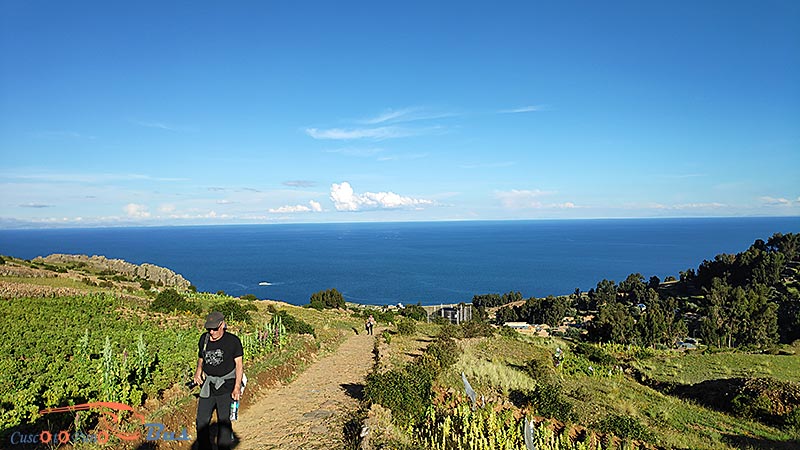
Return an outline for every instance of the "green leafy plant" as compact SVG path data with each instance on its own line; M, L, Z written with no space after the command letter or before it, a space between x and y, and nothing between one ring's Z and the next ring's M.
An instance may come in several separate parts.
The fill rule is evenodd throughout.
M416 331L416 321L412 319L408 318L404 318L399 321L397 325L398 331L401 335L413 335Z
M194 304L188 301L179 293L175 289L169 288L160 292L153 301L150 306L151 311L166 313L171 313L177 311L184 311L194 313L199 313L199 308ZM105 283L101 283L102 287Z
M222 313L227 321L251 322L252 320L249 312L258 310L256 306L250 303L243 303L239 301L231 299L224 302L215 304L211 309Z

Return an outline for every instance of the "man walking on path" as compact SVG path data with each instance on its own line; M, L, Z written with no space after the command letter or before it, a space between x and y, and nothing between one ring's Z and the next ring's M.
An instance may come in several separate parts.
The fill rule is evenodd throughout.
M203 450L212 450L212 438L210 434L210 425L213 412L216 408L218 425L217 444L220 450L227 450L233 447L233 432L230 418L232 402L240 400L243 371L243 349L240 339L232 333L227 333L223 313L213 312L207 316L205 324L207 332L202 335L198 344L198 359L194 382L201 386L196 419L198 449Z

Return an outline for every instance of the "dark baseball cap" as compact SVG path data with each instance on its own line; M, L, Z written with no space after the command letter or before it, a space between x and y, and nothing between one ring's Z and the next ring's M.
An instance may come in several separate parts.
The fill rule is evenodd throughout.
M208 315L205 324L205 329L217 329L224 320L224 317L222 313L215 311Z

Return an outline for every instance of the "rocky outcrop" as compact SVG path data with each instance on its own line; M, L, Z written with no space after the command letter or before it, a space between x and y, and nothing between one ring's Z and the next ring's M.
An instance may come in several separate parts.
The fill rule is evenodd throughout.
M160 282L165 286L172 287L184 290L189 288L191 283L182 276L169 269L146 263L138 265L119 259L109 259L103 256L70 255L64 254L53 254L46 257L37 259L49 264L76 264L83 263L99 271L108 270L123 274L132 278L140 278L156 283Z

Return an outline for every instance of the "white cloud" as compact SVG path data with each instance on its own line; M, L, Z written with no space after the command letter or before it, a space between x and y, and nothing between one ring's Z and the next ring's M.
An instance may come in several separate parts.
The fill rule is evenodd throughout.
M377 124L392 121L397 121L402 119L417 111L417 108L406 108L402 109L396 110L389 109L377 116L372 118L361 120L360 123L369 124Z
M775 198L768 196L761 196L760 201L764 204L770 206L790 206L794 203L800 203L800 197L794 201L784 198Z
M282 183L286 186L293 187L314 187L316 184L316 182L307 180L289 180Z
M382 148L361 148L347 147L344 148L325 150L326 153L336 153L348 156L361 157L371 157L375 155L384 151Z
M459 115L458 113L450 112L439 112L433 111L428 108L420 107L411 107L396 110L388 109L377 116L371 118L359 120L358 123L373 125L384 123L395 123L430 120L451 117Z
M32 180L41 182L60 183L107 183L133 181L154 181L173 182L188 181L188 178L177 178L155 177L148 175L140 174L92 173L0 173L0 177L13 179L26 180Z
M176 132L185 131L189 131L189 128L182 126L178 126L161 122L153 121L148 121L132 120L131 123L140 126L148 128L154 128L163 130Z
M173 204L163 204L159 206L159 212L164 213L172 213L176 210L176 206Z
M509 191L499 191L495 192L495 196L501 203L503 207L513 209L538 208L545 207L538 198L549 195L554 194L552 191L532 190L515 190L517 189ZM566 203L563 205L572 204L570 203Z
M727 205L721 203L715 202L710 202L706 203L695 203L677 204L672 206L672 209L697 209L718 208L723 208L727 206Z
M464 169L486 169L499 168L510 167L516 165L516 162L510 161L505 161L501 162L488 163L472 164L463 164L458 167Z
M397 154L384 156L377 158L377 161L390 161L411 160L420 159L429 157L429 154L425 153L415 153L413 154Z
M277 208L269 209L268 212L273 213L292 213L315 212L322 212L322 208L320 203L313 200L309 201L309 206L301 205L293 205L295 206L288 205Z
M146 218L151 217L147 207L143 205L139 204L130 203L125 206L124 210L129 217L138 218Z
M523 107L503 110L497 111L500 113L509 114L522 113L542 111L544 109L540 106L525 106Z
M354 211L382 209L420 208L426 206L431 206L435 204L433 201L402 196L393 192L366 192L359 194L354 192L350 184L346 181L339 184L332 184L331 188L330 197L337 211Z
M325 129L309 128L305 130L308 135L315 139L338 140L372 139L379 140L397 138L411 136L419 133L418 131L399 127L388 126L386 127L344 129L338 128Z

